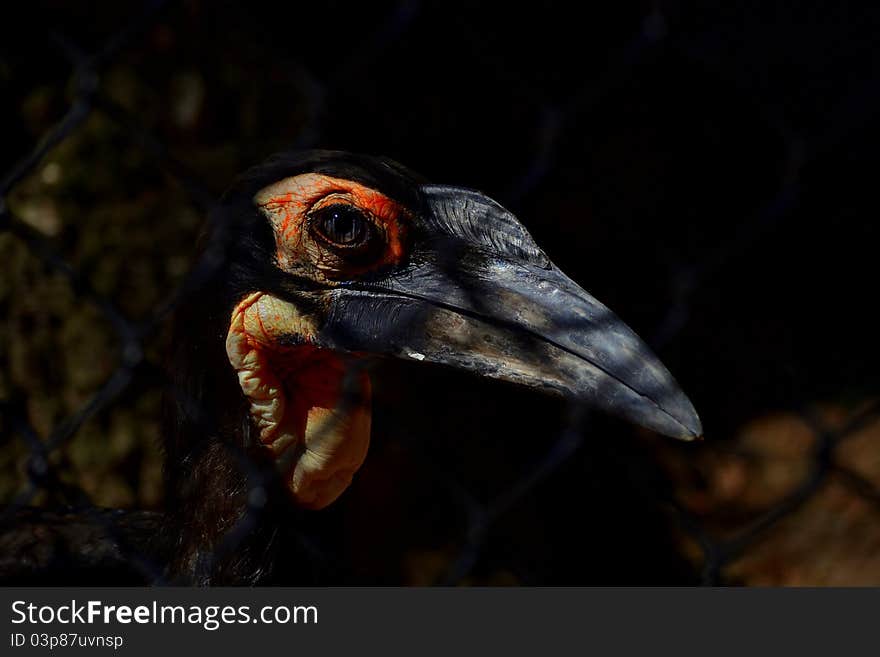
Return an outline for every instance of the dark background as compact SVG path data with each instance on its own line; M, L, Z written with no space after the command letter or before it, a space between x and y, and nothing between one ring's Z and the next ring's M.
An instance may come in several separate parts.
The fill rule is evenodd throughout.
M0 51L0 175L28 154L77 99L86 99L89 116L10 190L4 223L26 224L130 320L144 319L183 277L204 213L200 194L219 195L235 174L279 149L323 147L388 155L438 182L480 188L516 213L555 262L653 344L701 413L707 440L703 446L674 445L602 415L574 420L562 401L434 368L388 362L378 374L373 445L366 466L344 498L306 528L330 563L354 583L669 584L683 583L880 584L880 430L865 420L845 443L834 436L857 413L875 413L880 374L876 344L877 134L880 127L880 11L862 2L806 2L529 4L216 2L140 3L32 3L4 21ZM43 441L111 376L120 356L112 327L14 234L0 233L0 256L7 262L0 287L1 494L9 502L27 479L29 448L22 436L22 421ZM69 504L72 486L98 506L161 508L158 414L168 330L163 324L129 386L51 454L50 463L64 485L42 486L33 503ZM78 56L99 52L119 37L119 47L97 62L95 82L75 75Z

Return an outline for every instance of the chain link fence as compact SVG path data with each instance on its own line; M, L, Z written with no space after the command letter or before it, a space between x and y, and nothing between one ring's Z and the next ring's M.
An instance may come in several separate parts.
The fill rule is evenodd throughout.
M201 157L216 180L257 153L264 155L277 146L304 148L323 143L327 130L338 140L347 135L344 128L333 133L337 105L352 104L351 81L368 79L376 70L393 65L395 44L430 39L432 24L423 14L437 10L409 1L374 10L370 25L345 26L327 44L344 50L332 70L312 72L288 53L274 31L261 43L257 37L274 18L269 10L249 12L231 2L215 13L195 3L179 5L150 1L132 19L123 17L102 46L91 52L62 30L54 28L48 36L55 51L66 62L67 72L49 83L59 87L68 76L68 108L27 154L6 171L0 184L0 230L16 245L44 267L8 283L7 296L33 297L38 304L43 293L68 295L88 326L100 325L116 356L88 353L84 357L104 380L91 391L92 379L58 405L52 401L60 385L40 400L7 379L3 393L4 468L20 479L16 491L10 485L2 516L3 526L12 530L47 517L29 509L34 505L60 509L52 519L58 526L87 521L107 534L112 559L125 561L148 582L163 583L164 567L118 534L113 513L102 505L162 507L162 496L158 482L159 449L149 441L158 439L157 401L167 384L160 357L168 342L168 319L179 305L198 292L220 264L217 252L210 252L186 272L185 259L203 218L209 215L217 200L215 185L204 183L198 161L183 162L178 153L186 150L185 124L196 121L194 109L206 105L204 83L194 73L213 53L199 53L200 61L182 61L174 109L178 130L157 123L148 128L136 110L141 99L115 66L124 57L128 68L147 67L152 52L188 26L216 18L229 30L239 26L249 43L250 65L259 67L268 80L252 102L271 104L280 86L299 100L281 113L290 112L283 143L271 142L272 125L244 126L249 145L232 157L217 153L222 165L207 164L210 154ZM534 413L557 413L538 446L503 471L516 473L491 490L478 493L415 436L399 445L381 446L385 461L403 462L390 469L417 468L440 490L432 495L445 501L443 511L425 513L444 528L439 539L412 538L413 542L434 543L433 548L411 546L394 557L413 563L399 581L410 583L542 583L540 575L530 578L528 565L519 570L506 566L503 575L486 574L485 562L500 550L508 561L527 563L536 556L518 553L504 541L524 539L526 553L533 538L523 539L522 529L493 533L512 516L541 514L540 508L528 510L536 494L556 479L569 481L550 503L568 507L570 533L615 531L598 521L586 530L569 493L591 475L579 459L615 458L604 451L596 455L593 435L627 434L616 457L626 462L636 451L651 465L635 467L618 485L632 497L628 504L651 504L661 520L644 530L664 533L665 546L687 565L665 581L702 584L791 582L730 573L754 550L778 548L778 532L791 532L792 518L803 527L813 521L801 514L833 484L845 490L847 513L864 504L867 525L851 536L839 528L842 543L875 545L880 515L880 489L870 456L880 404L870 390L861 390L852 402L829 411L807 396L787 417L788 424L765 433L748 449L735 428L718 431L722 439L714 441L710 414L707 443L697 446L673 446L591 416L579 406L568 408L535 401ZM654 333L635 326L676 372L676 356L694 344L690 328L701 322L699 297L716 284L718 273L747 266L754 253L801 201L805 169L837 143L832 129L825 140L804 140L766 104L744 102L749 121L764 124L785 153L777 165L776 189L764 190L760 207L730 223L731 231L713 243L701 245L695 257L673 259L661 281L648 289L661 313L653 314ZM531 134L521 135L524 166L493 195L512 208L531 212L548 197L541 191L549 179L562 175L571 157L573 126L601 120L618 91L649 62L672 55L671 18L659 4L628 20L630 38L597 46L607 55L605 61L590 64L590 76L560 85L566 92L535 100ZM58 176L57 154L76 141L66 157L73 160L83 154L81 137L104 130L112 134L107 149L123 153L117 166L112 158L104 160L109 170L86 172L105 180L94 189L76 187L83 205L111 204L105 224L91 222L87 229L112 231L115 197L109 201L101 192L123 182L127 190L146 190L136 198L146 204L140 221L153 227L156 242L167 239L172 248L145 251L164 268L159 280L141 299L128 296L118 277L138 274L118 264L96 279L107 245L99 244L87 257L66 247L65 239L83 240L76 230L77 216L56 216L66 205L61 190L55 204L41 205ZM797 466L783 466L787 478L781 487L767 486L775 499L761 500L745 515L730 514L730 505L762 481L742 482L751 460L783 433L786 446L796 442ZM516 57L497 53L463 14L451 23L461 29L448 37L450 45L480 60L481 73L529 96L530 79L519 77ZM88 453L78 460L75 447L85 429L98 439L125 434L119 446L108 438L106 449L118 454L102 472L136 468L134 494L112 477L85 484L76 473L80 464L91 461ZM835 128L857 125L878 109L876 88L871 86L833 120ZM65 324L31 329L46 332L54 359L60 349L77 350L77 332ZM480 80L455 83L434 69L412 85L444 85L468 103ZM711 61L692 45L674 45L676 59L709 70ZM259 520L246 516L217 549L233 551ZM165 192L174 208L165 207L154 191L164 185L144 162L153 162L176 187ZM359 102L381 117L382 102L397 103L412 93L403 89L397 98L361 97ZM10 317L6 340L11 341L28 326L12 326L12 301L3 301ZM840 454L853 436L868 446L854 455ZM498 455L481 452L473 459L484 467L494 467ZM736 397L737 392L705 390L695 395L696 405L713 394ZM370 553L351 570L367 574L376 555ZM115 425L114 407L130 417L122 429ZM100 167L106 152L88 153L91 167ZM229 86L260 84L241 77L240 69ZM45 422L70 405L76 408L60 421ZM365 474L364 488L376 485L381 474ZM584 495L620 495L624 493L591 490L587 484ZM15 370L14 353L8 348L5 367ZM720 490L729 492L720 506L711 497ZM309 22L290 26L290 39ZM66 365L70 369L89 368L74 359ZM751 95L750 89L734 90L738 99ZM608 500L609 514L624 513ZM57 292L59 277L70 291ZM426 103L413 101L414 114ZM627 472L631 464L623 463L616 472ZM108 481L119 492L108 495ZM867 571L864 577L869 581L878 571ZM147 68L145 77L162 75ZM204 35L193 48L206 46ZM635 532L618 540L632 542ZM214 97L214 103L235 102ZM590 581L580 574L572 581ZM469 457L463 447L457 457ZM693 486L695 475L705 480ZM388 126L376 125L379 135ZM418 129L404 124L401 131ZM228 46L217 42L218 52ZM615 581L611 575L598 581ZM528 532L541 523L527 525Z

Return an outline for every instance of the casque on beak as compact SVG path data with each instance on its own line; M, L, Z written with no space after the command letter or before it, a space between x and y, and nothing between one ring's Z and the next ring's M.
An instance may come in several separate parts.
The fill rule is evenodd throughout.
M555 392L578 399L667 436L688 440L702 436L702 427L694 407L650 348L608 309L555 267L512 214L481 193L461 188L432 185L421 187L422 211L413 221L411 256L403 269L355 282L342 283L332 291L329 310L318 338L319 344L335 350L372 353L447 365L486 376Z

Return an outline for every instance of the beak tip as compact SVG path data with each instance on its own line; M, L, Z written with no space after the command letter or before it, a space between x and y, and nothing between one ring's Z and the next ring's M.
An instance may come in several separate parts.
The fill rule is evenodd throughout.
M702 425L700 419L692 405L688 402L689 412L683 420L679 420L679 422L686 432L676 437L686 442L701 441L704 439L704 435Z
M701 421L691 401L678 387L674 386L667 390L671 391L659 406L660 423L654 426L663 434L672 438L688 442L703 440L703 429Z
M675 437L685 442L700 442L704 441L704 436L702 432L698 433L688 432L688 433Z

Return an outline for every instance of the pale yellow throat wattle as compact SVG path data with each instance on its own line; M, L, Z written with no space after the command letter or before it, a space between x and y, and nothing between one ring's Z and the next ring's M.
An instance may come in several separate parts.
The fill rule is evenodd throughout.
M275 458L296 503L306 508L319 509L329 505L342 494L365 459L369 444L371 415L370 408L371 389L368 375L358 364L335 353L309 345L308 337L315 334L315 326L291 304L265 293L257 292L242 299L233 311L226 341L226 351L243 393L250 402L250 412L261 442ZM293 334L305 339L304 345L282 346L278 340Z

